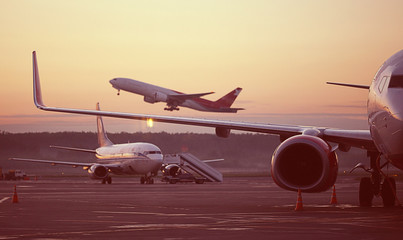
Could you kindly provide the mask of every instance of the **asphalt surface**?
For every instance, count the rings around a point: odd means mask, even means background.
[[[157,181],[154,185],[140,185],[138,179],[128,178],[114,178],[113,184],[105,185],[83,178],[66,178],[42,179],[35,181],[0,181],[0,239],[336,239],[340,240],[351,239],[401,239],[403,235],[403,211],[401,207],[383,208],[381,198],[375,198],[373,208],[358,208],[357,193],[359,178],[350,176],[342,176],[337,179],[336,190],[338,205],[334,206],[329,204],[332,191],[316,194],[302,194],[303,211],[294,211],[297,198],[297,193],[283,190],[276,186],[269,177],[249,177],[225,178],[224,183],[186,184],[168,184]],[[16,184],[19,203],[11,203],[14,189]],[[397,185],[398,190],[402,189],[402,181],[398,180]],[[399,191],[398,196],[403,202],[403,191]]]

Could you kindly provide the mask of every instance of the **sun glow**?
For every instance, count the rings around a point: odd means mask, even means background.
[[[154,126],[153,119],[149,118],[148,120],[147,118],[147,126],[148,128],[152,128]]]

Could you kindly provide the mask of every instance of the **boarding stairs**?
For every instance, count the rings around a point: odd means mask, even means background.
[[[209,181],[214,182],[221,182],[223,181],[223,177],[221,173],[209,165],[190,153],[180,153],[178,154],[170,155],[170,157],[166,157],[167,161],[169,161],[165,163],[174,163],[179,164],[180,167],[186,171],[190,173],[195,173],[205,178]],[[172,162],[172,159],[177,159],[176,160],[176,162]]]

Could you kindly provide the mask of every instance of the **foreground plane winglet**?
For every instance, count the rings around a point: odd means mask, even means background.
[[[33,77],[34,81],[33,85],[34,97],[34,102],[37,107],[37,108],[42,109],[44,106],[42,98],[40,83],[38,68],[37,60],[36,55],[36,51],[33,51],[32,55],[33,59]]]

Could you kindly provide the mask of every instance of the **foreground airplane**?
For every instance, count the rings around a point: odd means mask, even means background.
[[[403,50],[391,56],[380,68],[373,79],[371,86],[340,84],[346,86],[360,88],[369,90],[368,105],[368,122],[370,126],[370,130],[345,130],[328,128],[285,125],[264,124],[176,117],[103,111],[50,107],[45,106],[42,99],[36,55],[33,51],[33,56],[34,103],[40,110],[80,114],[104,116],[128,119],[143,120],[152,119],[157,122],[202,126],[215,128],[217,137],[228,137],[231,130],[238,130],[279,135],[282,142],[277,148],[272,156],[271,167],[272,177],[278,186],[291,191],[316,192],[326,191],[335,183],[338,172],[338,162],[335,150],[348,151],[352,147],[366,149],[370,158],[370,169],[365,168],[362,164],[355,166],[365,169],[372,176],[362,178],[360,183],[359,196],[361,206],[371,206],[373,196],[382,196],[385,207],[395,205],[396,188],[394,179],[386,176],[381,169],[390,163],[403,171],[403,103],[403,54]],[[381,165],[381,156],[386,159],[386,163]],[[338,147],[331,147],[329,142],[336,143]]]
[[[211,101],[201,98],[201,97],[215,92],[192,94],[186,94],[165,88],[135,80],[126,78],[115,78],[109,81],[114,88],[118,90],[118,95],[120,94],[120,90],[122,90],[144,96],[144,101],[149,103],[166,102],[167,106],[164,110],[170,111],[179,110],[178,106],[186,107],[200,111],[215,112],[230,112],[235,113],[239,110],[243,110],[243,108],[231,108],[231,106],[243,88],[237,88],[216,101]]]
[[[99,146],[96,150],[73,148],[69,147],[51,146],[51,147],[60,149],[84,152],[95,154],[98,159],[96,163],[63,162],[59,161],[43,160],[16,158],[11,158],[11,160],[41,163],[48,163],[54,165],[69,165],[75,167],[79,166],[88,171],[89,176],[93,179],[100,179],[104,185],[107,181],[109,185],[113,182],[110,174],[123,175],[145,175],[140,178],[141,183],[153,184],[154,182],[153,176],[156,176],[162,165],[163,161],[163,156],[160,149],[156,146],[152,144],[139,142],[135,143],[119,144],[113,144],[108,138],[104,129],[102,118],[98,115],[97,120],[98,140]],[[99,112],[99,104],[97,104],[97,109]]]

